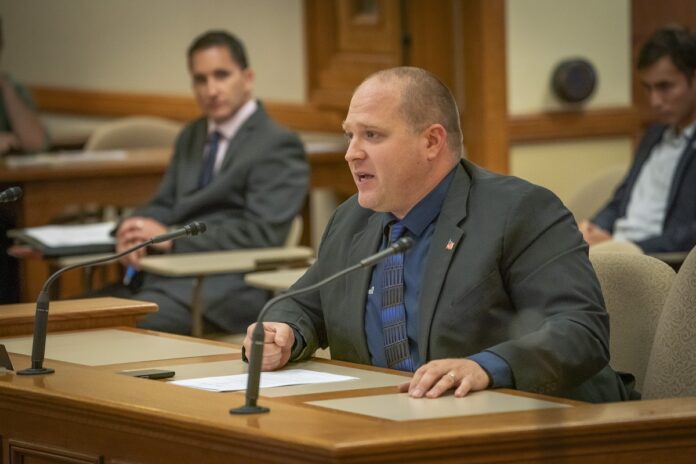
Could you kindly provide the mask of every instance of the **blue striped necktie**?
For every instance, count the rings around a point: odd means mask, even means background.
[[[400,252],[389,256],[385,261],[382,286],[382,305],[381,314],[385,353],[388,367],[405,371],[414,371],[413,363],[410,353],[406,324],[406,312],[404,302],[403,261],[404,254]],[[404,227],[403,223],[395,222],[390,229],[390,244],[399,239],[404,234]]]
[[[207,143],[207,148],[204,155],[203,163],[199,177],[198,184],[199,189],[206,187],[211,182],[213,178],[215,163],[220,140],[222,136],[220,132],[216,131],[209,135]]]

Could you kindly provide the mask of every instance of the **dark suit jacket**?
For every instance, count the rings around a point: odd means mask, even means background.
[[[599,284],[587,256],[587,248],[571,215],[551,192],[516,178],[496,175],[463,160],[458,168],[437,221],[428,256],[419,307],[419,346],[421,359],[461,358],[487,349],[501,357],[510,365],[517,389],[593,401],[612,401],[624,398],[623,386],[608,365],[609,324]],[[371,363],[364,328],[364,312],[371,270],[363,269],[323,287],[320,291],[282,302],[271,310],[266,320],[287,322],[296,327],[306,342],[306,348],[297,358],[309,355],[319,346],[330,346],[332,358],[365,364]],[[338,208],[328,226],[315,263],[294,287],[305,287],[359,261],[377,250],[381,240],[380,214],[360,207],[355,196]],[[451,239],[455,244],[454,249],[446,246]]]
[[[646,252],[657,252],[690,251],[696,244],[696,161],[696,143],[693,137],[679,160],[670,189],[662,234],[636,243]],[[643,166],[649,158],[653,148],[660,140],[667,126],[663,125],[651,126],[642,139],[637,151],[634,161],[627,175],[618,187],[609,203],[592,219],[593,223],[608,231],[613,231],[616,220],[624,216],[634,187]]]
[[[207,134],[206,118],[201,118],[188,125],[178,137],[173,158],[153,199],[132,214],[153,218],[168,226],[180,226],[193,221],[203,221],[208,227],[205,235],[174,241],[173,253],[228,250],[260,247],[281,246],[286,238],[292,220],[303,207],[308,187],[308,168],[302,143],[296,135],[273,123],[260,104],[258,110],[244,123],[230,143],[220,171],[206,188],[198,190],[197,183],[203,159],[202,155]],[[266,294],[243,285],[241,275],[227,275],[206,276],[203,289],[206,317],[221,327],[230,331],[244,330],[263,304]],[[143,289],[160,291],[186,304],[190,303],[193,279],[180,279],[146,275]]]

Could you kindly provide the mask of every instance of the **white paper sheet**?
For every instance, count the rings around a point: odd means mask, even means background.
[[[359,379],[356,377],[325,373],[301,369],[291,369],[271,372],[262,372],[260,382],[260,388],[267,388],[291,385],[328,383],[355,380]],[[173,381],[168,383],[216,392],[234,391],[245,390],[247,385],[247,374],[211,377]]]
[[[12,168],[36,166],[67,164],[87,162],[95,162],[118,161],[125,160],[127,155],[125,150],[107,150],[103,151],[80,151],[56,153],[43,153],[23,155],[11,155],[5,157],[5,162],[8,167]]]
[[[45,226],[29,228],[24,230],[25,234],[42,243],[50,247],[76,246],[96,244],[114,244],[114,237],[110,236],[110,232],[115,226],[115,222],[104,222],[102,223],[71,225]]]

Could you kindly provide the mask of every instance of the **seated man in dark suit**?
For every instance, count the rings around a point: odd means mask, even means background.
[[[668,27],[659,30],[644,44],[640,52],[637,65],[642,83],[647,92],[652,109],[662,123],[650,127],[642,138],[630,170],[615,192],[610,202],[591,219],[582,222],[580,228],[586,241],[591,245],[611,239],[633,241],[646,252],[687,251],[696,246],[696,37],[683,28]]]
[[[280,246],[284,243],[293,219],[302,208],[308,187],[308,168],[302,143],[296,135],[274,123],[265,112],[261,103],[252,97],[254,75],[248,64],[243,44],[235,37],[225,32],[213,31],[202,35],[193,42],[188,51],[188,64],[195,96],[204,115],[185,127],[176,141],[173,158],[154,198],[120,223],[117,229],[117,252],[174,228],[195,221],[205,222],[208,229],[205,234],[194,238],[159,244],[152,251],[163,253],[180,253]],[[267,292],[245,286],[241,274],[207,276],[203,284],[204,319],[209,331],[241,332],[253,320],[268,296]],[[177,333],[191,333],[190,308],[194,279],[164,277],[145,273],[140,284],[130,291],[112,290],[112,294],[156,302],[160,311],[147,317],[139,327]],[[145,251],[125,256],[122,264],[136,268]]]
[[[269,310],[264,323],[265,346],[262,368],[269,371],[307,357],[319,347],[330,347],[332,358],[414,372],[413,379],[400,387],[414,397],[436,397],[453,388],[457,397],[485,388],[508,387],[595,402],[621,400],[628,396],[620,377],[609,367],[609,323],[598,282],[572,215],[551,192],[514,177],[496,175],[462,159],[464,150],[457,106],[451,93],[435,76],[421,69],[405,67],[381,71],[367,78],[354,92],[343,128],[351,143],[345,155],[359,192],[336,210],[325,231],[317,260],[293,288],[304,288],[354,264],[404,235],[414,240],[414,246],[368,269],[360,270],[322,287],[320,291],[281,301]],[[252,326],[248,330],[244,345],[249,351]]]

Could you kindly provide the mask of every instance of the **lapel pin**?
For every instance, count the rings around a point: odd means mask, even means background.
[[[450,239],[446,245],[445,249],[449,251],[453,250],[455,243]]]

